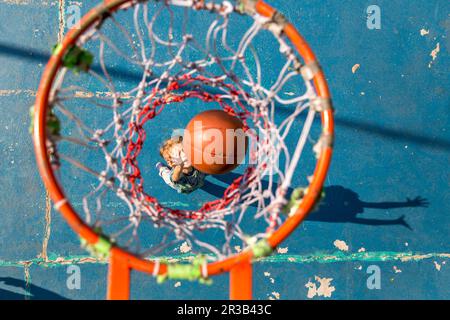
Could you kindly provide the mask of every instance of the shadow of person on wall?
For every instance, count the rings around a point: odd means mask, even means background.
[[[366,208],[377,209],[389,209],[415,207],[428,207],[428,201],[420,197],[412,199],[407,198],[405,201],[368,202],[361,200],[356,192],[341,186],[329,186],[324,189],[325,196],[314,211],[312,211],[306,220],[336,223],[350,223],[370,225],[401,225],[411,230],[411,228],[405,220],[405,216],[403,215],[396,219],[379,219],[358,217],[362,214]]]
[[[51,291],[45,289],[32,284],[27,285],[25,281],[17,279],[10,277],[0,277],[0,300],[23,300],[26,298],[27,290],[30,294],[27,298],[31,300],[66,300],[68,299],[55,293]],[[21,291],[22,293],[13,292],[13,291],[5,289],[5,287],[14,287]]]
[[[395,219],[384,219],[366,218],[359,216],[364,213],[364,209],[390,209],[414,207],[428,207],[429,203],[426,199],[419,197],[412,199],[407,198],[406,201],[396,201],[368,202],[361,200],[356,192],[345,187],[336,185],[337,186],[329,186],[324,188],[325,196],[312,212],[308,216],[305,220],[312,221],[335,223],[350,223],[379,226],[384,225],[400,225],[412,230],[410,226],[405,220],[405,216],[403,215]],[[211,177],[208,177],[202,189],[207,192],[217,197],[221,198],[225,190],[225,187],[213,183]],[[228,185],[241,175],[233,172],[228,174],[212,176],[216,179]],[[268,188],[268,182],[263,180],[262,183],[264,189]],[[293,190],[291,187],[288,192],[289,195]]]

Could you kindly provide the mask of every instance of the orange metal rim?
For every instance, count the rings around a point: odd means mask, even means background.
[[[61,65],[62,59],[68,47],[73,44],[84,31],[95,23],[104,13],[117,11],[122,5],[132,2],[129,0],[106,0],[86,14],[80,22],[79,27],[72,29],[65,37],[58,52],[51,57],[43,73],[36,99],[33,139],[38,167],[44,183],[55,205],[70,226],[83,238],[90,244],[95,244],[99,238],[98,234],[80,218],[66,198],[54,174],[47,151],[46,142],[46,116],[48,108],[48,102],[52,84]],[[287,219],[267,240],[271,247],[274,248],[290,235],[305,218],[320,196],[327,172],[330,164],[332,153],[332,146],[325,148],[317,162],[313,177],[308,191],[295,214]],[[245,250],[240,253],[219,261],[208,264],[207,268],[209,276],[229,271],[236,264],[253,258],[252,250]],[[114,256],[118,257],[132,269],[152,274],[155,264],[151,261],[140,258],[118,247],[113,247]],[[306,63],[317,61],[314,54],[307,43],[292,24],[287,24],[284,31]],[[324,74],[321,70],[313,79],[318,96],[329,99],[330,95]],[[321,113],[323,133],[332,136],[334,135],[334,123],[332,110],[328,110]],[[262,1],[257,1],[256,10],[261,16],[270,17],[277,11]],[[158,274],[164,274],[167,269],[167,265],[161,264]]]

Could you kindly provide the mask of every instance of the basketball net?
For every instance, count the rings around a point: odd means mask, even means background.
[[[313,208],[320,197],[331,155],[333,132],[332,107],[324,76],[311,50],[294,28],[282,15],[261,1],[209,2],[194,0],[142,1],[109,0],[90,11],[56,48],[43,76],[35,109],[34,134],[38,163],[45,183],[58,209],[84,241],[94,255],[111,258],[110,279],[122,278],[109,288],[109,298],[128,298],[129,270],[134,269],[158,276],[160,280],[170,279],[207,280],[212,275],[237,269],[248,284],[250,261],[270,254],[279,243],[288,236]],[[148,147],[157,147],[146,127],[158,118],[165,109],[188,103],[193,100],[201,101],[203,110],[219,108],[241,120],[252,143],[246,164],[241,165],[243,172],[226,187],[222,197],[202,204],[196,208],[180,209],[161,202],[148,190],[140,160]],[[179,251],[189,251],[190,265],[171,263],[166,256]],[[251,289],[232,290],[231,298],[250,298]],[[89,186],[80,182],[85,175],[89,176]]]

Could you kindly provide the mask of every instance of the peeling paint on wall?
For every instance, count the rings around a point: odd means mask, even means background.
[[[278,249],[277,247],[277,252],[280,254],[286,254],[288,251],[288,247],[283,248],[279,247]]]
[[[191,247],[189,246],[187,242],[183,242],[179,249],[180,249],[180,252],[183,253],[187,253],[191,251]]]
[[[309,281],[304,287],[308,288],[307,298],[311,299],[317,296],[320,297],[324,297],[328,298],[332,296],[332,294],[336,289],[335,287],[331,285],[332,278],[322,278],[318,276],[314,276],[315,282],[313,282]]]
[[[440,51],[440,43],[437,43],[436,48],[431,51],[430,56],[432,57],[432,61],[431,61],[428,66],[430,69],[433,63],[437,58]]]
[[[349,246],[347,245],[345,241],[339,240],[335,240],[333,244],[334,244],[335,247],[342,251],[347,251],[349,250]]]
[[[420,35],[423,36],[428,35],[430,31],[425,29],[421,29],[420,31]]]

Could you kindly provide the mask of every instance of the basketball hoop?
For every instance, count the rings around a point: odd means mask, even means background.
[[[108,299],[129,299],[130,270],[145,272],[162,280],[173,279],[208,281],[210,277],[225,272],[230,272],[230,298],[235,299],[251,299],[251,261],[268,255],[303,221],[320,197],[332,154],[333,132],[333,112],[326,80],[314,54],[300,34],[281,14],[262,1],[251,0],[215,2],[196,0],[139,1],[135,0],[107,0],[88,12],[55,49],[42,77],[34,111],[34,140],[39,170],[56,208],[94,254],[110,258]],[[147,192],[139,160],[146,142],[152,139],[146,128],[149,122],[156,121],[164,109],[193,100],[200,101],[205,109],[218,108],[241,120],[256,145],[248,151],[251,160],[242,174],[227,187],[222,198],[204,203],[197,209],[183,210],[169,207]],[[185,242],[197,256],[189,265],[165,261],[162,255]],[[290,186],[303,184],[301,197],[291,199]],[[77,184],[78,175],[86,175],[93,179],[90,185]],[[248,222],[261,228],[255,235],[245,231]],[[222,233],[221,239],[212,243],[207,236],[209,232]],[[116,67],[125,63],[130,67],[119,72]],[[265,68],[270,68],[273,76],[266,75]],[[312,163],[311,171],[307,173],[308,163]],[[69,194],[74,188],[82,192]]]

